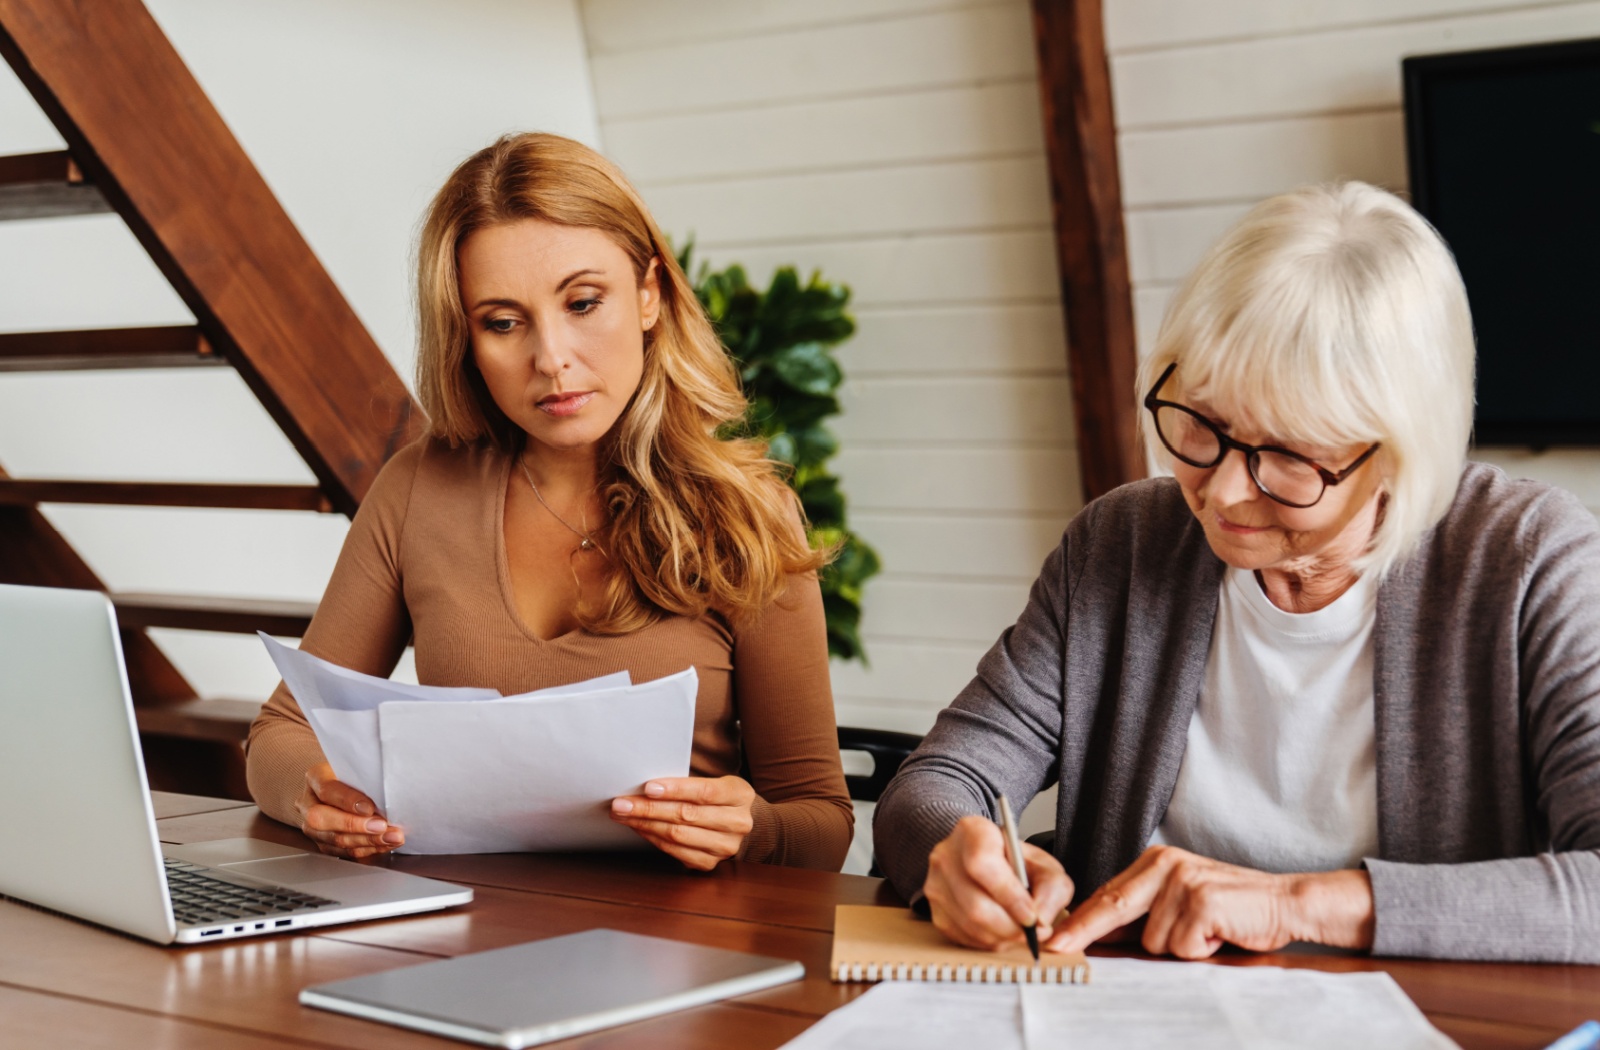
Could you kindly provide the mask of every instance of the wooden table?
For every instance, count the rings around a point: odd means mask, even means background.
[[[708,875],[687,873],[663,856],[486,855],[391,858],[395,868],[474,886],[475,903],[449,912],[191,947],[160,947],[14,903],[0,902],[0,1046],[219,1048],[239,1050],[318,1046],[398,1050],[460,1046],[448,1041],[299,1006],[295,996],[306,985],[603,926],[803,961],[809,974],[802,982],[566,1041],[561,1047],[652,1048],[695,1047],[755,1050],[779,1046],[867,987],[833,984],[826,977],[834,905],[899,902],[882,880],[735,863]],[[1229,954],[1223,963],[1388,971],[1437,1026],[1467,1048],[1538,1048],[1600,1011],[1600,967],[1446,963],[1287,952],[1264,956]],[[158,793],[158,826],[164,842],[185,843],[244,836],[300,845],[301,836],[240,803]]]

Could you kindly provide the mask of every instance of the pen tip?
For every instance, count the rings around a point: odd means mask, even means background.
[[[1033,958],[1036,963],[1040,960],[1040,947],[1036,927],[1030,926],[1024,928],[1025,935],[1027,943]]]

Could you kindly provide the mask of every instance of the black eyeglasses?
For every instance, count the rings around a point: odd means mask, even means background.
[[[1342,471],[1334,472],[1291,450],[1278,446],[1252,446],[1233,440],[1213,422],[1187,406],[1158,399],[1157,395],[1177,367],[1175,362],[1167,368],[1144,399],[1144,406],[1152,413],[1157,434],[1165,447],[1180,461],[1196,468],[1207,469],[1217,466],[1230,450],[1236,449],[1244,453],[1249,474],[1263,494],[1284,505],[1299,509],[1311,507],[1321,500],[1328,486],[1338,485],[1372,457],[1380,446],[1375,442]]]

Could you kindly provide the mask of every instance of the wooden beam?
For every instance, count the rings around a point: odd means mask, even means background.
[[[1136,375],[1137,355],[1122,209],[1116,133],[1100,0],[1032,0],[1056,237],[1084,496],[1089,500],[1146,474],[1144,456],[1138,440]]]
[[[131,328],[0,333],[0,372],[190,367],[226,365],[225,361],[214,352],[196,326],[159,326]]]
[[[34,219],[109,212],[113,210],[99,191],[84,180],[82,174],[66,151],[0,156],[0,220]]]
[[[111,482],[0,478],[0,505],[33,505],[48,503],[308,511],[327,513],[333,509],[327,497],[315,486],[292,485],[215,484],[160,482]]]
[[[0,582],[105,591],[104,583],[35,507],[0,505]],[[159,649],[140,629],[125,629],[120,633],[134,701],[139,705],[159,705],[194,699],[196,692]],[[0,480],[9,477],[0,467]]]
[[[194,315],[216,350],[232,363],[311,468],[337,509],[352,515],[386,458],[418,433],[421,416],[408,392],[148,11],[138,0],[0,0],[0,52],[61,134],[78,164],[121,216]]]

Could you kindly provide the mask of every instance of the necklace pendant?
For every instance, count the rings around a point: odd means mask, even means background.
[[[586,551],[592,549],[594,545],[590,539],[585,537],[580,540],[580,550]]]

